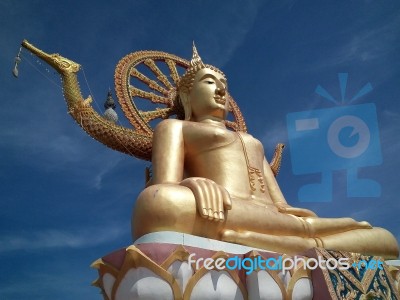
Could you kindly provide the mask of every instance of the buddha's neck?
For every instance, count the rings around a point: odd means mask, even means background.
[[[224,120],[218,118],[208,117],[210,118],[199,119],[201,120],[196,120],[196,122],[203,123],[203,124],[207,124],[219,127],[226,128],[225,123],[224,125]]]

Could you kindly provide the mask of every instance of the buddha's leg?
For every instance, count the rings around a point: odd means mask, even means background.
[[[259,205],[249,201],[237,199],[232,199],[232,209],[225,212],[225,222],[217,222],[202,218],[197,212],[196,204],[193,194],[189,188],[174,184],[158,184],[146,188],[138,197],[132,221],[132,237],[137,238],[147,233],[159,231],[177,231],[220,240],[223,229],[230,229],[238,232],[247,231],[276,236],[287,236],[306,237],[323,236],[359,228],[370,228],[369,223],[357,222],[350,218],[332,219],[308,218],[301,218],[291,215],[279,213],[274,205]]]
[[[332,219],[312,218],[301,218],[279,213],[274,206],[260,206],[249,201],[232,199],[232,209],[225,212],[225,222],[216,222],[203,218],[198,214],[194,197],[190,189],[174,184],[161,184],[148,187],[139,195],[133,215],[132,226],[132,232],[135,239],[147,233],[159,231],[176,231],[216,239],[221,239],[225,241],[291,254],[297,253],[315,247],[323,247],[333,250],[339,250],[376,255],[380,255],[386,258],[396,258],[398,254],[398,247],[396,239],[386,230],[379,228],[371,228],[367,222],[357,222],[349,218]]]
[[[334,242],[340,243],[342,234],[336,239],[331,237],[341,233],[346,236],[352,237],[351,231],[371,231],[371,225],[367,222],[358,222],[350,218],[320,218],[312,217],[302,218],[291,215],[277,213],[272,209],[268,210],[258,209],[252,209],[258,216],[251,222],[246,222],[252,226],[245,227],[240,224],[245,216],[243,211],[228,211],[228,222],[226,228],[222,233],[221,239],[225,241],[230,242],[291,254],[298,253],[314,247],[324,247],[323,239],[328,235],[330,244]],[[243,217],[239,221],[238,226],[232,226],[229,222],[229,218],[233,212],[237,220],[241,213]],[[255,216],[247,215],[251,219]],[[244,207],[251,205],[248,202]]]
[[[274,205],[264,205],[254,204],[254,202],[235,199],[232,199],[232,209],[226,212],[226,222],[225,229],[234,230],[240,232],[248,231],[277,236],[318,237],[358,229],[367,229],[372,228],[370,224],[366,222],[358,222],[350,218],[325,218],[309,217],[303,218],[288,214],[279,213]]]
[[[297,254],[314,247],[320,247],[322,246],[321,242],[317,239],[300,237],[296,236],[278,236],[269,234],[247,231],[242,231],[240,232],[232,230],[224,230],[222,236],[222,240],[228,242],[235,243],[257,248],[264,249],[281,253],[285,253],[291,255]]]
[[[202,218],[198,218],[196,210],[196,203],[192,192],[188,188],[175,184],[156,184],[148,187],[141,192],[136,202],[132,217],[132,234],[134,239],[148,233],[160,231],[174,231],[198,235],[202,235],[196,229],[200,224]]]
[[[302,219],[306,222],[309,234],[308,237],[318,237],[335,234],[336,233],[344,232],[357,229],[371,229],[372,227],[368,222],[364,221],[358,222],[351,218],[323,218],[307,217]]]
[[[381,228],[372,228],[370,229],[359,229],[335,234],[328,236],[317,238],[304,238],[293,236],[277,236],[248,231],[238,232],[231,230],[224,230],[222,237],[223,241],[231,242],[269,250],[294,255],[292,254],[300,253],[314,247],[322,247],[329,250],[343,251],[360,253],[368,255],[381,256],[386,259],[394,259],[398,257],[399,253],[398,245],[396,240],[392,234],[386,230]]]

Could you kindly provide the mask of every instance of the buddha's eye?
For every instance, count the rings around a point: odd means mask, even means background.
[[[206,80],[206,83],[209,84],[214,84],[215,82],[211,80]]]

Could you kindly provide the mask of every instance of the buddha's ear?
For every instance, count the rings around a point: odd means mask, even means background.
[[[191,113],[192,115],[190,102],[189,97],[189,95],[187,91],[179,91],[179,97],[182,105],[184,109],[185,115],[185,120],[190,120],[191,118]]]

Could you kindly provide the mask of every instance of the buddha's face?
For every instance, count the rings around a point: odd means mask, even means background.
[[[191,119],[195,121],[200,121],[206,117],[210,117],[223,120],[225,119],[228,107],[227,94],[227,85],[226,78],[221,74],[209,68],[203,68],[197,72],[194,78],[193,85],[187,97],[188,104],[191,109]]]

